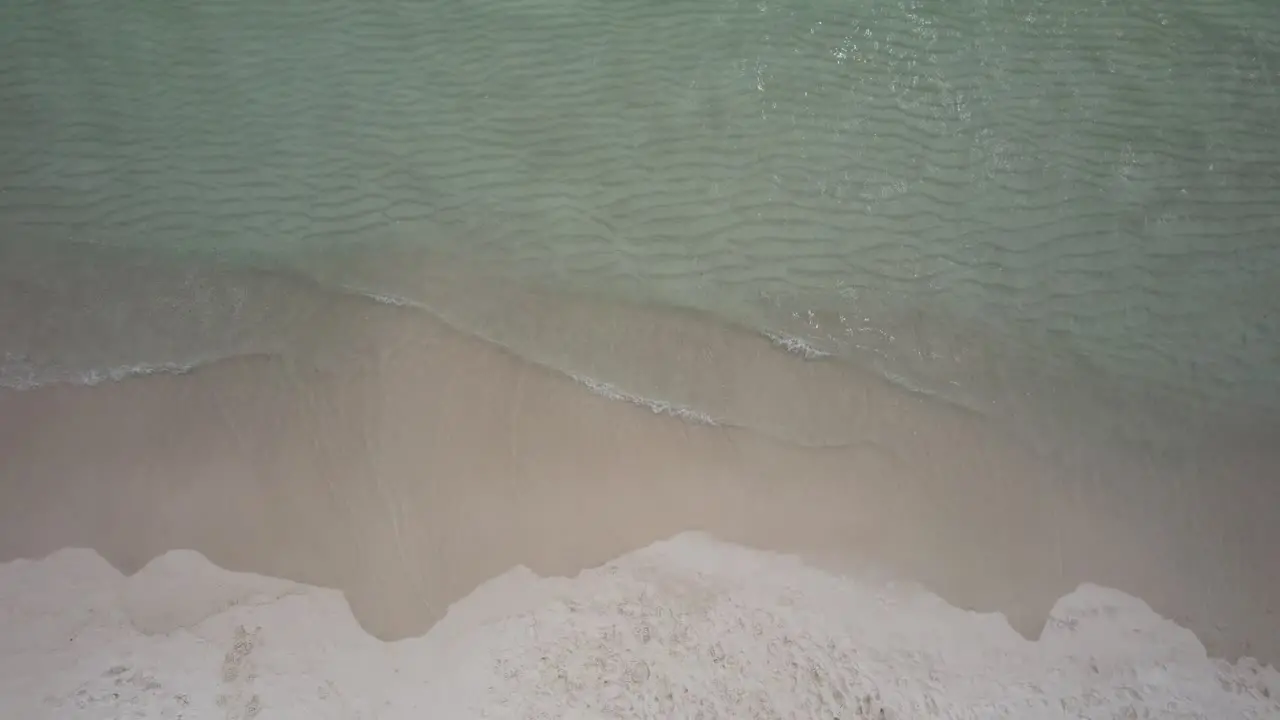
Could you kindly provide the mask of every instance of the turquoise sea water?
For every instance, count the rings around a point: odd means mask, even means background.
[[[13,1],[0,12],[0,381],[10,387],[114,379],[143,369],[181,369],[234,354],[280,351],[295,313],[286,286],[303,278],[340,291],[419,305],[535,360],[629,393],[707,413],[673,375],[599,360],[637,337],[610,332],[606,310],[540,335],[532,316],[566,318],[562,304],[622,301],[647,308],[680,308],[766,333],[811,361],[859,363],[915,391],[1049,433],[1053,420],[1084,430],[1160,421],[1269,423],[1280,410],[1280,15],[1268,2],[790,1],[445,0],[425,2],[130,3]],[[530,305],[525,287],[561,299]]]

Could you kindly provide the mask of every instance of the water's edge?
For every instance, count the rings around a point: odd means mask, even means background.
[[[560,351],[595,362],[575,379],[403,303],[382,303],[265,271],[255,282],[216,289],[207,276],[186,275],[184,296],[240,298],[238,334],[223,335],[245,352],[177,376],[161,373],[81,388],[62,384],[0,394],[0,475],[6,478],[0,552],[26,557],[69,545],[95,547],[120,568],[136,568],[172,546],[197,548],[226,566],[343,588],[352,594],[353,609],[381,637],[420,632],[452,600],[514,563],[535,562],[554,572],[571,572],[680,530],[705,529],[748,544],[832,559],[867,557],[944,591],[953,603],[1004,611],[1024,633],[1042,628],[1045,604],[1086,578],[1135,593],[1196,632],[1215,652],[1274,655],[1254,639],[1275,606],[1274,576],[1266,573],[1275,487],[1263,481],[1275,457],[1241,455],[1228,448],[1198,455],[1201,466],[1170,464],[1152,454],[1044,456],[1013,440],[985,416],[900,389],[876,374],[836,359],[805,360],[756,333],[670,310],[516,293],[486,311],[523,299],[517,330],[560,343]],[[183,327],[137,317],[123,325],[125,341]],[[183,306],[188,329],[224,326]],[[113,336],[80,325],[70,337],[101,343]],[[674,392],[641,394],[639,380]],[[166,297],[152,287],[134,286],[142,298]],[[600,377],[634,381],[602,385]],[[1213,623],[1243,617],[1222,630]],[[721,422],[711,426],[689,409]]]
[[[876,329],[910,354],[932,353],[932,366],[904,366],[886,354],[831,349],[804,333],[814,320],[799,309],[778,314],[783,320],[767,326],[696,308],[652,305],[617,293],[572,292],[438,259],[417,250],[407,253],[381,248],[340,249],[291,259],[260,257],[230,261],[215,255],[74,245],[52,248],[8,243],[0,251],[0,386],[23,391],[52,383],[91,385],[158,373],[180,374],[228,357],[308,353],[296,331],[335,302],[365,302],[425,312],[458,330],[574,379],[595,392],[695,422],[745,427],[805,446],[841,446],[860,441],[848,433],[857,410],[834,396],[805,397],[794,379],[822,375],[831,386],[874,377],[907,395],[948,405],[1004,425],[1031,444],[1049,448],[1068,439],[1184,447],[1210,432],[1263,434],[1277,419],[1267,408],[1219,411],[1190,395],[1120,385],[1065,352],[1046,366],[1044,348],[1023,351],[1031,363],[1015,364],[1020,348],[1008,339],[950,325],[949,333],[981,351],[964,357],[944,337],[885,325]],[[770,386],[757,389],[762,399],[756,408],[729,405],[738,390],[727,371],[745,358],[777,368]]]

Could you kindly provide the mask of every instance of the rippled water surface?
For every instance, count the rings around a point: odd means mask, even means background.
[[[680,395],[677,384],[646,380],[599,361],[607,319],[600,313],[541,336],[517,312],[535,312],[513,286],[695,311],[766,332],[810,357],[828,354],[874,369],[909,387],[994,414],[1079,405],[1080,419],[1145,405],[1171,416],[1226,411],[1246,418],[1280,409],[1280,16],[1268,2],[1036,1],[514,0],[403,2],[182,2],[118,4],[16,0],[0,11],[0,270],[5,384],[19,386],[194,364],[227,355],[276,350],[292,317],[283,286],[291,273],[388,300],[422,303],[456,323],[568,372],[599,369],[600,380],[648,394]]]

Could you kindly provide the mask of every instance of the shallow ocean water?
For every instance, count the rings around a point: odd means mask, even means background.
[[[1182,412],[1273,413],[1280,405],[1280,174],[1280,19],[1259,3],[965,2],[498,2],[139,5],[124,9],[86,2],[8,4],[3,12],[5,118],[0,123],[3,243],[39,247],[42,262],[29,268],[7,253],[5,271],[43,288],[96,282],[86,306],[23,308],[98,328],[102,343],[5,333],[5,384],[132,366],[179,366],[239,352],[244,312],[261,324],[286,322],[253,305],[252,280],[218,280],[204,293],[185,288],[212,259],[231,267],[300,269],[336,286],[435,306],[464,326],[578,373],[598,354],[585,327],[567,358],[560,339],[517,337],[485,305],[494,286],[513,283],[701,310],[873,368],[913,388],[1000,415],[1027,412],[1019,398],[1041,395],[1040,412],[1084,395],[1172,405]],[[159,347],[131,338],[145,324],[187,325],[192,315],[204,323]],[[479,278],[442,300],[432,273]],[[138,251],[102,265],[101,248]]]

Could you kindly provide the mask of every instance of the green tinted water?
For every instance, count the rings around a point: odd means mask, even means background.
[[[1156,398],[1183,409],[1280,409],[1280,17],[1268,3],[1071,0],[1067,2],[554,1],[103,3],[17,1],[0,10],[0,242],[60,256],[39,271],[56,275],[93,246],[194,252],[234,264],[293,267],[366,292],[412,297],[439,268],[465,267],[546,287],[697,309],[869,365],[909,386],[979,407],[1036,393]],[[57,318],[90,316],[104,349],[98,361],[80,333],[77,365],[186,362],[246,349],[235,326],[252,291],[170,292],[165,303],[136,300],[153,291],[136,277],[127,287],[98,277],[101,288]],[[7,370],[32,378],[60,351],[12,331],[3,339]],[[188,336],[166,329],[164,343],[131,343],[140,313],[180,327],[193,314],[207,317]],[[494,308],[473,309],[480,286],[447,312],[491,335],[503,335]],[[357,271],[317,256],[386,253],[388,246],[414,253],[421,266],[366,261]],[[10,249],[9,278],[29,273]],[[107,315],[102,297],[131,292]],[[522,352],[546,354],[536,338],[524,337]]]

